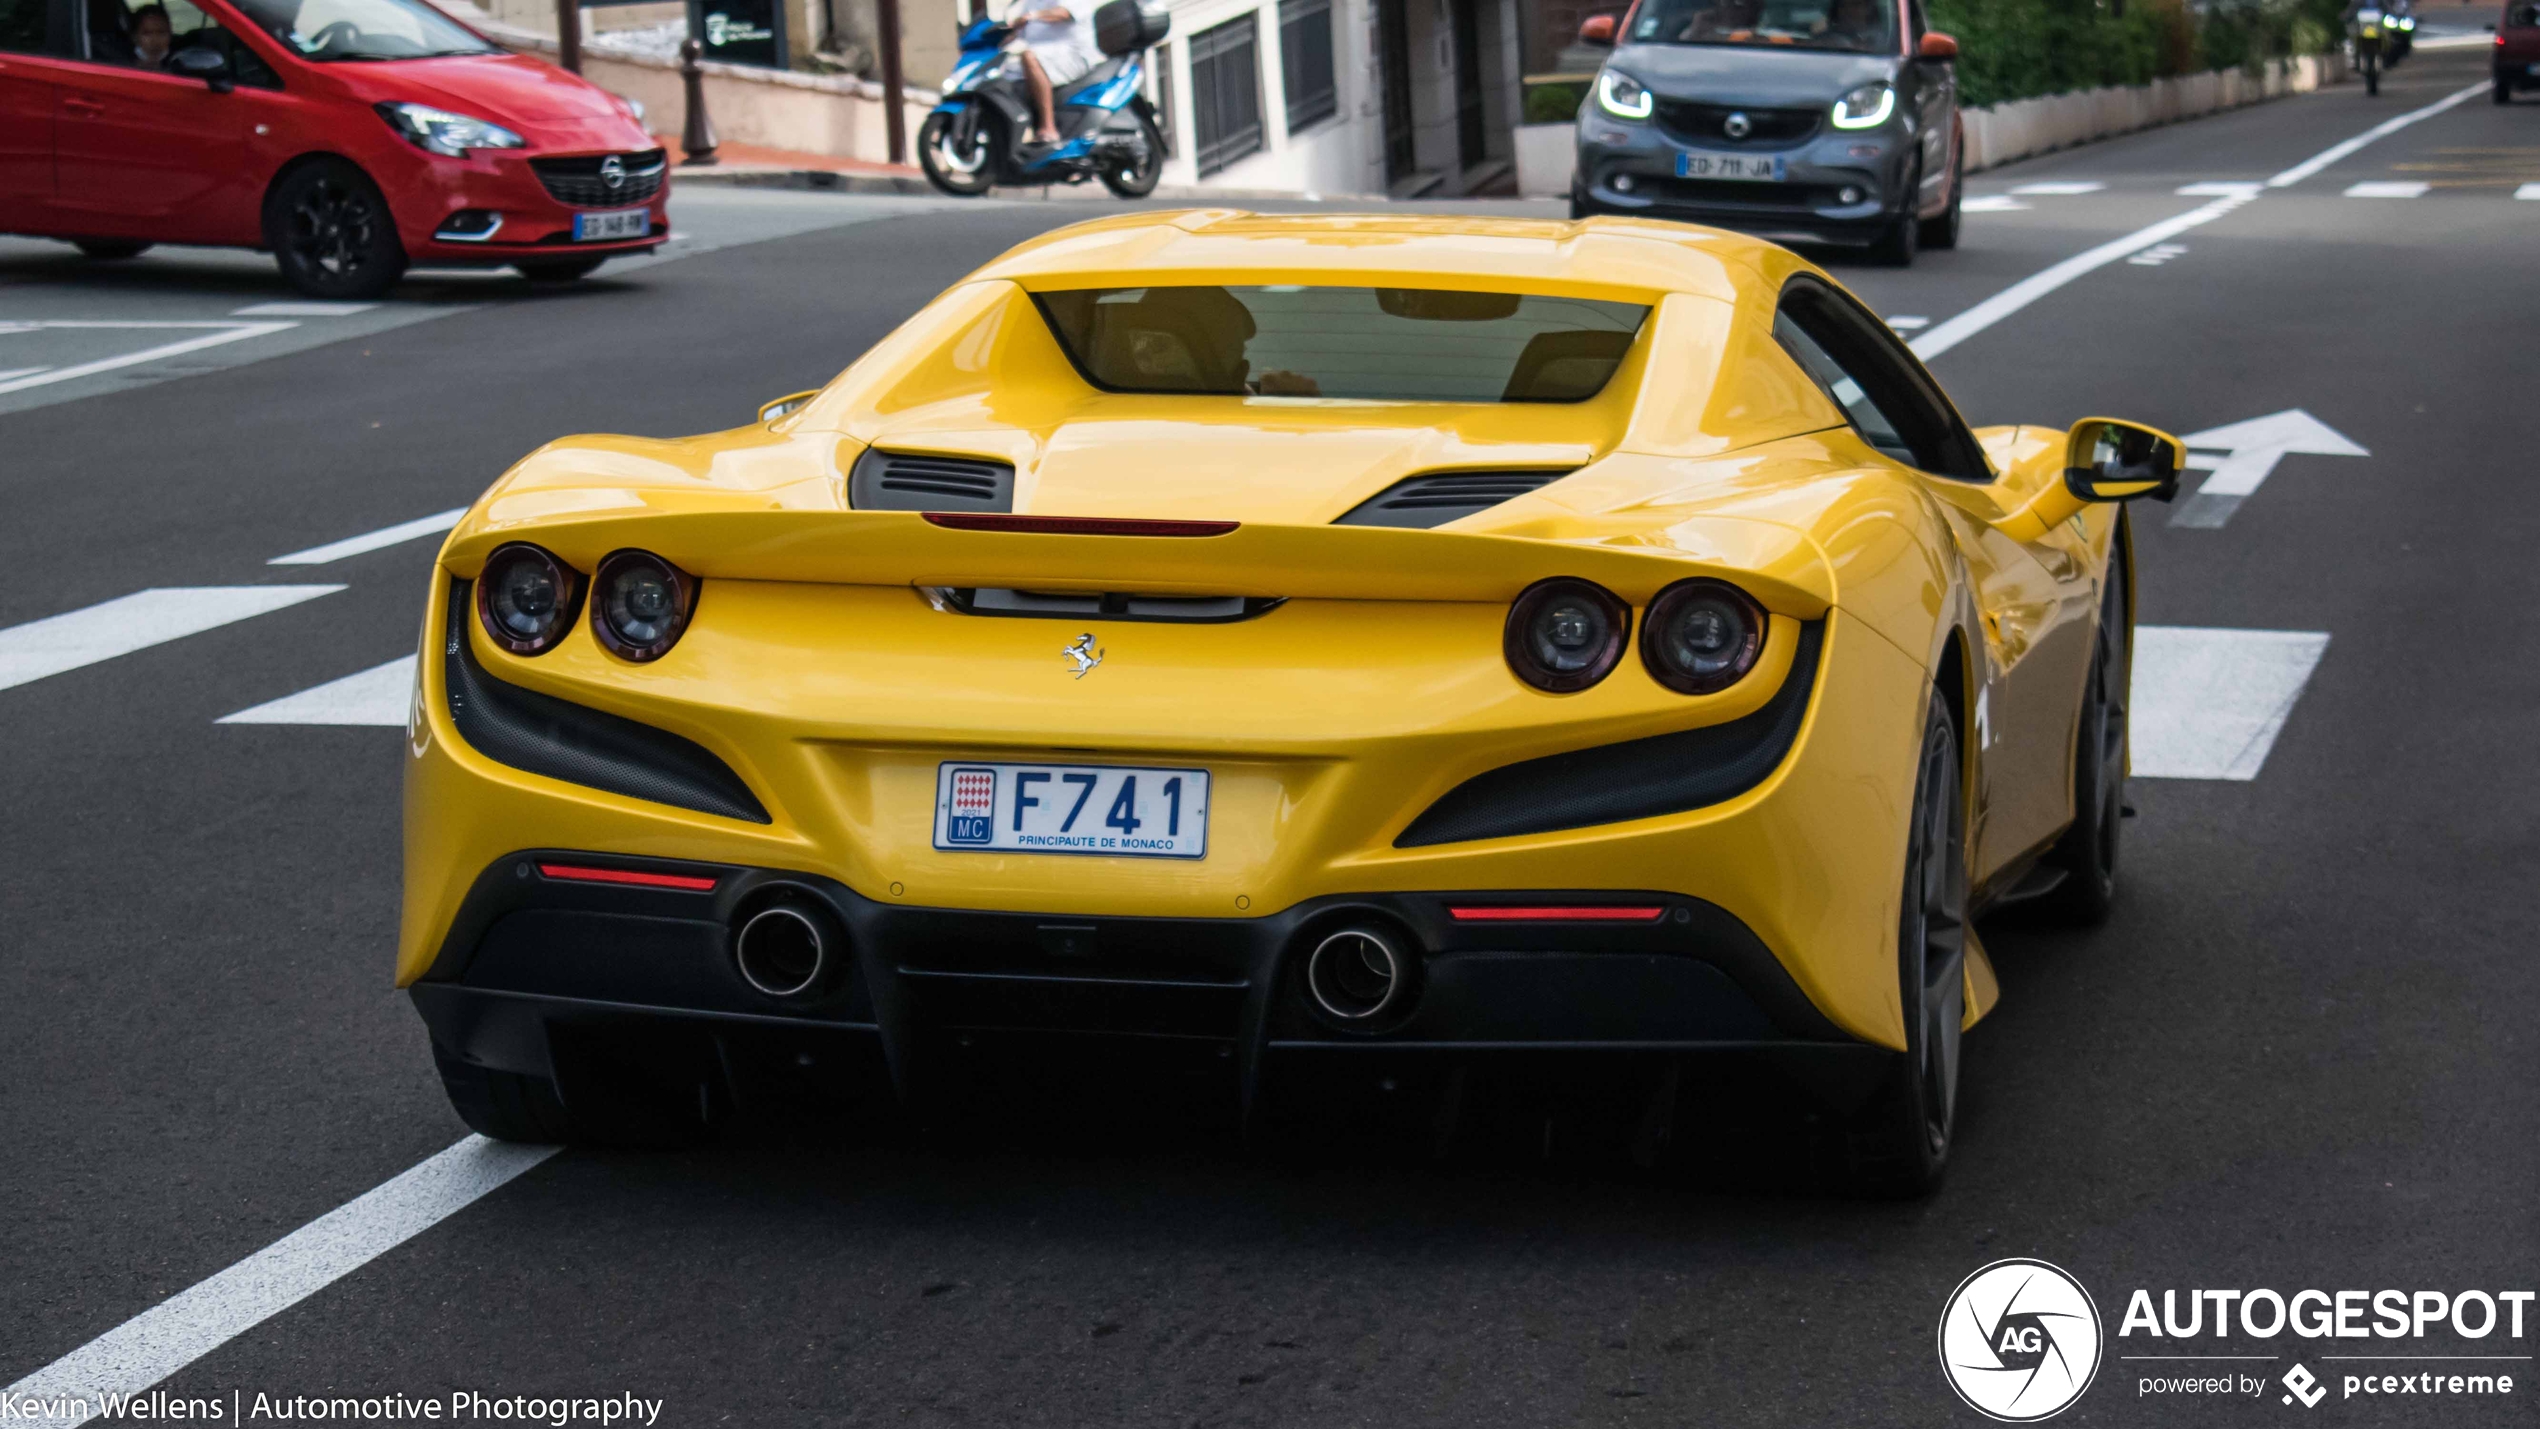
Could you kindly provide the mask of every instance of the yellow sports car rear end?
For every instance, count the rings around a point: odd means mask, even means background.
[[[409,740],[406,907],[399,960],[460,1110],[489,1135],[566,1138],[695,1119],[744,1067],[863,1060],[918,1097],[952,1045],[1046,1032],[1214,1049],[1244,1106],[1291,1069],[1376,1052],[1439,1061],[1505,1050],[1765,1055],[1862,1121],[1865,1175],[1928,1187],[1947,1153],[1959,1034],[1994,997],[1967,915],[1988,896],[2104,894],[2112,864],[2128,607],[2114,506],[2175,478],[2176,444],[2122,423],[1970,433],[1903,349],[1867,335],[1841,290],[1769,244],[1672,226],[1183,214],[1083,224],[1024,246],[950,291],[821,392],[754,427],[681,441],[577,437],[536,452],[486,494],[441,552]]]

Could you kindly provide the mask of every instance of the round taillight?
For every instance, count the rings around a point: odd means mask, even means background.
[[[1564,693],[1584,690],[1602,680],[1619,663],[1630,625],[1630,608],[1612,593],[1593,583],[1573,578],[1551,578],[1528,587],[1512,605],[1504,631],[1504,653],[1511,670],[1525,683],[1549,692]]]
[[[594,580],[593,628],[601,644],[617,656],[634,661],[650,661],[666,653],[683,634],[693,611],[698,587],[695,579],[648,552],[630,550],[614,553],[601,563]]]
[[[1642,658],[1653,678],[1671,690],[1687,694],[1712,694],[1737,682],[1753,668],[1762,652],[1767,626],[1766,614],[1748,594],[1720,580],[1692,579],[1667,586],[1649,603],[1640,641]]]
[[[516,543],[499,547],[489,556],[476,584],[476,604],[482,627],[496,645],[514,654],[537,655],[553,647],[571,628],[583,594],[581,576],[547,552],[533,545]]]

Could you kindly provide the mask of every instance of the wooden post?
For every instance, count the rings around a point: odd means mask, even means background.
[[[555,0],[559,27],[560,63],[565,70],[579,74],[582,68],[580,22],[580,0]]]
[[[877,35],[883,90],[888,161],[895,165],[905,164],[907,158],[901,28],[900,0],[876,0]]]

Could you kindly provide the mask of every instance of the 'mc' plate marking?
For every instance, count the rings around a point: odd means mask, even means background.
[[[949,762],[940,765],[933,845],[942,850],[1184,858],[1204,858],[1210,780],[1206,770],[1186,768]]]

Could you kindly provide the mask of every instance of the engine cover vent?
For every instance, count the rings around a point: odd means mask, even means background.
[[[1010,464],[977,458],[868,450],[857,461],[850,476],[850,503],[856,510],[960,512],[1011,512],[1015,472]]]
[[[1409,476],[1340,517],[1333,523],[1408,528],[1430,528],[1492,507],[1515,497],[1525,495],[1570,474],[1568,470],[1454,471]]]

